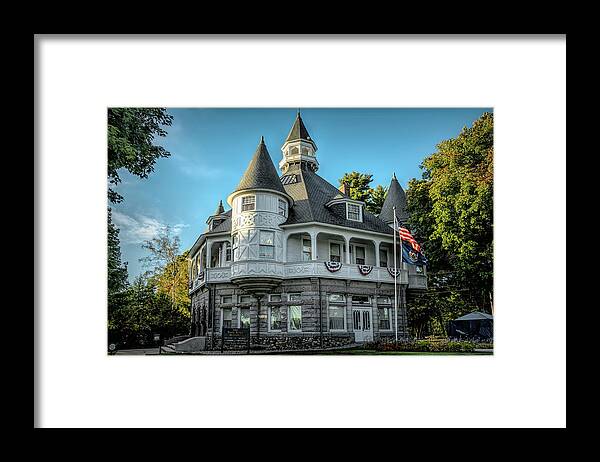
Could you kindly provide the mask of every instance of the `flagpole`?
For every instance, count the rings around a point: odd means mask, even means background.
[[[397,291],[397,265],[396,254],[397,250],[396,241],[396,235],[398,232],[396,214],[396,209],[394,205],[393,209],[394,221],[394,295],[395,299],[394,303],[395,313],[395,341],[397,345],[398,339],[398,327],[397,318],[398,320],[397,313],[398,309],[397,306],[398,302]]]

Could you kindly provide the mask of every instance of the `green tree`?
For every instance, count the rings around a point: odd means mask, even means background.
[[[367,202],[366,208],[370,212],[377,215],[380,213],[387,194],[387,188],[380,185],[377,185],[376,187],[370,190],[370,196]]]
[[[146,178],[153,171],[156,160],[162,157],[169,157],[170,153],[161,146],[154,144],[156,137],[164,137],[167,133],[163,127],[172,125],[173,117],[163,108],[108,108],[108,180],[111,185],[118,185],[120,181],[119,170],[123,168],[141,178]],[[121,203],[124,197],[109,187],[108,192],[109,201],[113,203]]]
[[[341,179],[339,180],[340,184],[346,183],[349,187],[349,195],[352,199],[365,202],[370,201],[371,191],[370,184],[372,181],[372,174],[367,174],[354,171],[349,173],[345,173]]]
[[[485,113],[470,127],[465,127],[456,138],[443,141],[437,145],[437,151],[426,158],[421,166],[424,171],[422,180],[411,179],[407,193],[407,204],[410,215],[409,224],[415,236],[421,243],[430,263],[428,272],[431,278],[440,277],[429,292],[421,297],[423,302],[437,306],[435,312],[441,326],[455,314],[459,315],[474,308],[491,312],[493,273],[493,114]]]
[[[372,189],[370,185],[373,182],[372,174],[353,171],[349,173],[345,173],[341,179],[339,180],[340,184],[346,183],[349,187],[349,195],[352,199],[365,202],[365,206],[368,211],[374,214],[380,213],[382,207],[387,193],[387,188],[379,185]]]
[[[112,221],[112,212],[110,208],[108,208],[108,265],[108,294],[110,295],[124,290],[127,286],[127,265],[121,262],[121,255],[119,235],[119,229],[115,227]]]
[[[190,300],[188,292],[188,252],[180,253],[180,238],[173,233],[171,228],[167,226],[155,237],[144,242],[142,247],[149,251],[149,255],[141,259],[150,269],[149,274],[158,294],[166,295],[169,299],[171,304],[184,315],[189,314]]]

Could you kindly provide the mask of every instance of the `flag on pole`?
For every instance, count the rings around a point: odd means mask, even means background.
[[[402,251],[401,253],[403,261],[414,265],[418,264],[427,265],[428,261],[423,252],[421,247],[414,238],[408,229],[399,225],[397,229],[401,240],[402,247]]]

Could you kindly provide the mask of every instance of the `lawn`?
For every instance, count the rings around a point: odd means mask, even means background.
[[[479,352],[419,352],[397,351],[382,351],[370,350],[359,348],[350,349],[311,351],[282,352],[274,352],[270,354],[317,355],[492,355],[493,351]]]

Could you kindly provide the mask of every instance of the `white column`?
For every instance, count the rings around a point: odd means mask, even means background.
[[[317,233],[313,231],[310,232],[311,244],[311,257],[312,261],[317,260]]]
[[[373,242],[375,246],[375,266],[378,267],[380,266],[380,254],[379,250],[380,242],[381,241],[373,240]]]
[[[205,267],[208,268],[210,268],[211,256],[211,250],[212,242],[207,239],[206,244],[207,249],[206,252],[206,263]]]
[[[345,235],[344,237],[345,255],[345,262],[346,264],[350,264],[350,259],[349,242],[350,238],[347,238]]]

